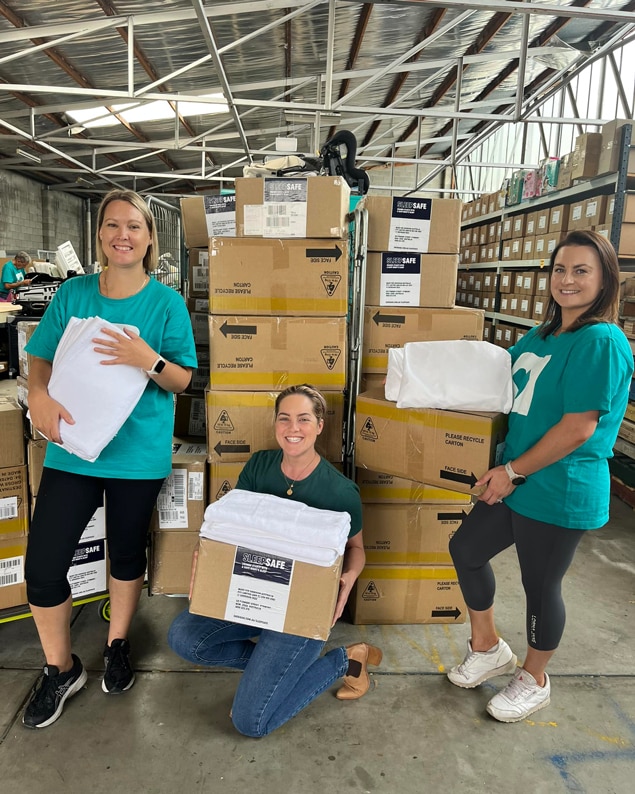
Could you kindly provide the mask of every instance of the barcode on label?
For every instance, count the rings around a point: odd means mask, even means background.
[[[0,499],[0,520],[10,519],[11,518],[17,518],[18,514],[17,497],[10,497],[6,498]]]
[[[24,581],[23,564],[23,557],[17,557],[0,560],[0,587],[14,585]]]

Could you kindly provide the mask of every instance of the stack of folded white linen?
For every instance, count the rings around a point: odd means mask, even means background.
[[[89,462],[94,462],[102,451],[115,436],[132,412],[144,391],[149,379],[146,373],[138,367],[123,364],[105,366],[100,363],[109,356],[95,352],[93,338],[106,338],[101,331],[105,328],[123,334],[122,327],[98,317],[81,319],[72,316],[61,338],[54,357],[51,376],[48,386],[49,395],[69,411],[76,424],[60,423],[61,448]],[[125,326],[135,330],[134,326]]]
[[[513,389],[511,356],[506,349],[484,341],[459,340],[406,343],[403,348],[390,348],[385,390],[386,400],[396,401],[398,408],[427,408],[465,411],[510,412],[513,400]]]
[[[348,513],[313,508],[304,504],[275,496],[234,489],[206,508],[204,519],[200,532],[201,537],[239,546],[244,546],[264,553],[280,555],[304,562],[324,567],[332,566],[344,551],[350,529],[350,517]]]

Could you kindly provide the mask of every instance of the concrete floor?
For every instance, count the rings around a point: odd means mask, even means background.
[[[130,638],[138,677],[133,689],[119,697],[105,696],[100,688],[101,654],[107,629],[94,602],[74,609],[73,623],[74,647],[89,671],[88,687],[68,702],[61,720],[45,730],[31,731],[21,725],[21,710],[43,663],[34,625],[30,618],[0,624],[0,792],[30,794],[126,792],[132,794],[194,793],[315,794],[322,791],[403,794],[439,791],[552,794],[559,792],[622,794],[635,791],[635,521],[632,509],[614,498],[611,523],[599,533],[590,533],[582,542],[564,586],[569,621],[561,648],[551,663],[552,705],[529,719],[513,725],[498,724],[485,713],[486,702],[505,679],[496,680],[473,690],[461,690],[448,683],[443,672],[463,658],[468,626],[353,626],[340,620],[328,645],[367,640],[384,648],[384,661],[373,676],[374,689],[359,702],[341,703],[328,691],[271,737],[253,741],[236,733],[228,716],[239,673],[198,670],[177,658],[164,641],[171,619],[186,605],[183,599],[143,596]],[[496,558],[498,629],[521,657],[524,647],[524,606],[515,554],[511,549]]]

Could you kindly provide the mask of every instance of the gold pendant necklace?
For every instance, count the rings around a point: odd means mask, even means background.
[[[100,283],[103,287],[103,293],[105,297],[110,297],[108,288],[107,279],[107,271],[103,271],[103,282],[100,277]],[[143,280],[140,286],[136,290],[126,297],[131,297],[139,293],[146,285],[149,281],[149,277],[147,273],[144,272]]]
[[[314,456],[295,479],[290,482],[287,478],[282,468],[282,461],[280,467],[283,478],[287,486],[286,494],[289,496],[293,496],[293,488],[297,481],[301,479],[303,474],[307,471],[310,466],[315,460],[315,456]]]

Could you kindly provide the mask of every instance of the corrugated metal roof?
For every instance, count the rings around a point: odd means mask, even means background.
[[[241,0],[225,4],[195,0],[164,0],[144,3],[103,0],[59,0],[55,2],[11,0],[0,7],[0,167],[22,171],[58,189],[99,194],[114,184],[168,196],[216,189],[231,182],[250,161],[258,162],[275,152],[275,137],[296,137],[298,152],[314,153],[337,128],[354,131],[358,142],[358,162],[367,167],[393,161],[438,159],[490,125],[522,115],[553,76],[572,68],[601,45],[615,46],[634,31],[633,0],[535,0],[531,4],[498,0],[362,3],[321,0]],[[90,107],[148,103],[165,98],[172,104],[171,119],[114,124],[77,130],[69,113]],[[224,94],[228,109],[219,115],[179,116],[179,102],[201,102],[207,94]],[[40,158],[40,163],[15,153],[18,148]]]

